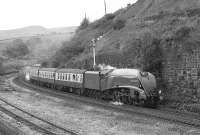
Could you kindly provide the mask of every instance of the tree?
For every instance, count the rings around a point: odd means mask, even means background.
[[[82,21],[79,27],[80,30],[83,29],[87,28],[89,24],[90,23],[88,18],[85,17]]]
[[[13,45],[8,47],[7,48],[4,52],[4,55],[6,55],[13,58],[15,57],[24,56],[28,54],[29,52],[29,50],[25,43],[24,43],[22,39],[17,39],[13,41]]]
[[[3,64],[1,58],[0,59],[0,74],[4,73],[3,72]]]

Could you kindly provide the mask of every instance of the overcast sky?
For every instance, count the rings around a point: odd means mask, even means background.
[[[40,25],[49,28],[55,27],[78,26],[85,15],[86,12],[88,18],[92,21],[96,20],[104,15],[104,0],[0,0],[0,30],[12,29],[17,28],[24,27],[32,25]],[[121,7],[125,7],[128,3],[133,3],[137,0],[106,0],[107,6],[107,11],[108,13],[113,12],[121,8]]]

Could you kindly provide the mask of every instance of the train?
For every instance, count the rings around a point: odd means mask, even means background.
[[[56,90],[60,90],[71,93],[77,94],[81,96],[91,97],[97,99],[101,99],[114,102],[120,102],[124,104],[135,105],[147,106],[152,107],[156,107],[159,101],[160,97],[161,91],[157,89],[156,84],[156,80],[155,76],[151,73],[142,71],[138,69],[129,69],[125,68],[117,69],[108,69],[97,71],[90,71],[82,69],[70,69],[48,68],[43,68],[39,67],[29,66],[24,69],[24,74],[25,80],[31,83]]]

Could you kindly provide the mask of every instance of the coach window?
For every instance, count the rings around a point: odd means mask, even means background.
[[[71,74],[69,72],[68,77],[68,81],[71,81]]]
[[[81,74],[78,74],[77,79],[78,82],[80,82],[80,78]]]
[[[66,72],[65,76],[66,82],[68,80],[68,76]]]
[[[57,80],[59,80],[59,74],[57,73],[56,72]]]
[[[75,74],[75,81],[77,82],[78,81],[77,78],[77,74]]]
[[[62,74],[60,72],[60,80],[62,80]]]
[[[73,74],[73,78],[72,81],[75,81],[75,74]]]
[[[59,73],[59,80],[61,80],[61,73]]]
[[[64,80],[66,81],[67,80],[66,73],[64,73]]]
[[[62,72],[62,80],[64,80],[64,74]]]
[[[64,73],[62,73],[62,80],[65,80],[64,75]]]
[[[84,81],[83,80],[83,75],[81,73],[80,78],[80,82]]]
[[[59,80],[61,80],[61,76],[59,72],[58,77],[59,75]]]

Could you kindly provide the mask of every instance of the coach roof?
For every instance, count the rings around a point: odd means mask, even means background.
[[[45,71],[54,72],[58,69],[54,68],[40,68],[40,71]]]
[[[87,70],[75,69],[66,69],[62,68],[64,69],[58,69],[56,72],[60,73],[58,72],[63,73],[80,73],[81,74],[85,72]]]

